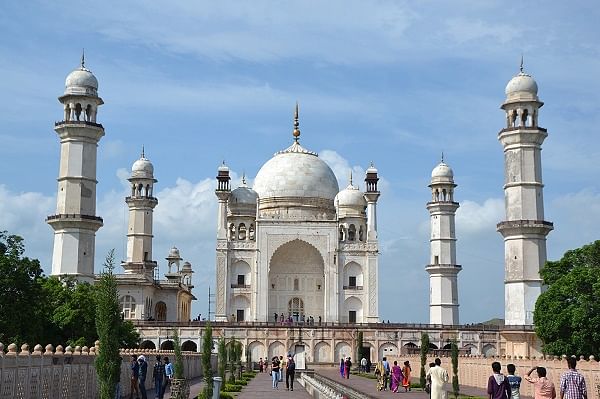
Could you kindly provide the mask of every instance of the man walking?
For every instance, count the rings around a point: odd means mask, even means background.
[[[383,390],[387,390],[388,384],[391,368],[388,361],[386,357],[382,357],[384,373],[383,380]]]
[[[293,391],[295,372],[295,362],[291,354],[288,354],[287,362],[286,375],[286,390]]]
[[[445,383],[447,383],[449,378],[446,370],[441,367],[441,359],[437,358],[435,360],[435,367],[429,369],[427,374],[430,378],[431,382],[431,391],[430,395],[431,399],[446,399],[446,392],[443,387]]]
[[[582,374],[576,370],[576,358],[572,357],[567,358],[568,371],[562,374],[560,381],[560,399],[587,399],[587,390],[585,380]]]
[[[160,399],[163,399],[168,385],[171,385],[171,381],[173,377],[174,373],[173,366],[168,357],[164,357],[164,363],[165,377],[161,392]]]
[[[138,358],[139,368],[139,374],[138,383],[140,392],[142,396],[142,399],[147,399],[146,387],[145,386],[146,382],[147,370],[148,364],[147,363],[144,355],[140,355]]]
[[[367,372],[366,365],[367,367],[367,361],[364,355],[360,361],[360,368],[361,372]]]
[[[164,376],[165,374],[165,368],[161,360],[161,358],[158,354],[156,357],[156,362],[153,368],[153,381],[155,389],[155,399],[162,399],[161,396]]]
[[[131,361],[130,366],[131,372],[130,399],[133,399],[134,391],[136,395],[135,398],[138,399],[140,394],[138,382],[139,377],[139,373],[140,367],[138,363],[135,355],[131,355]]]

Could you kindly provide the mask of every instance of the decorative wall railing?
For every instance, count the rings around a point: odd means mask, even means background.
[[[51,399],[55,398],[68,399],[85,399],[98,397],[98,381],[94,364],[98,350],[97,346],[91,348],[78,346],[74,348],[48,345],[44,348],[40,345],[36,345],[32,352],[27,344],[22,345],[20,349],[14,344],[10,344],[5,352],[4,345],[0,343],[0,399]],[[129,396],[130,390],[130,363],[132,355],[138,356],[142,354],[146,357],[148,364],[148,372],[146,382],[146,388],[151,392],[152,372],[157,355],[169,357],[174,362],[174,351],[138,350],[121,350],[122,360],[120,381],[122,395]],[[201,376],[201,365],[199,353],[184,352],[183,357],[185,377],[190,379]]]

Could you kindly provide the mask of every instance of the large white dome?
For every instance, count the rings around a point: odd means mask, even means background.
[[[274,155],[274,157],[264,164],[256,176],[253,189],[258,193],[260,199],[271,198],[300,197],[333,200],[339,191],[337,179],[329,166],[315,154],[301,147],[298,143],[294,143],[291,147]]]

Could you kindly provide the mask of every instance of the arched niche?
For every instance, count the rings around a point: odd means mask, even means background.
[[[325,319],[324,310],[324,261],[319,251],[312,245],[302,240],[295,239],[280,246],[273,254],[270,260],[268,277],[269,281],[269,293],[268,314],[283,314],[289,318],[289,300],[296,298],[302,301],[305,317],[312,316],[316,319],[320,316]]]
[[[343,273],[343,285],[348,288],[357,287],[363,287],[363,270],[361,265],[353,261],[351,261],[344,266]]]

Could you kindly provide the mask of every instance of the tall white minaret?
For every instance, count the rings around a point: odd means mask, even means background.
[[[217,241],[216,262],[216,306],[215,317],[216,321],[228,321],[227,306],[228,294],[227,285],[227,259],[228,255],[227,232],[227,204],[231,193],[229,168],[224,163],[218,168],[217,181],[217,186],[215,193],[218,199]]]
[[[506,113],[506,127],[499,132],[498,137],[504,149],[505,182],[504,186],[506,219],[498,224],[497,228],[504,238],[505,246],[505,325],[533,325],[533,312],[537,298],[543,289],[539,271],[546,261],[546,236],[553,228],[553,224],[544,220],[543,193],[541,158],[541,146],[547,135],[547,130],[538,126],[538,111],[543,104],[537,97],[538,88],[534,79],[523,71],[522,60],[520,73],[510,80],[505,90],[506,99],[501,107]]]
[[[453,179],[453,170],[443,161],[443,156],[441,163],[433,169],[430,187],[432,191],[432,200],[426,204],[430,213],[431,227],[430,250],[430,264],[425,267],[430,276],[430,324],[457,325],[459,321],[458,286],[457,277],[462,267],[456,263],[456,249],[455,216],[456,211],[459,207],[459,203],[454,201],[454,189],[456,185]]]
[[[56,214],[48,216],[46,221],[54,230],[54,241],[52,265],[52,275],[65,275],[72,276],[81,281],[93,282],[94,276],[95,233],[103,224],[102,218],[96,216],[96,170],[98,141],[105,135],[103,126],[96,122],[97,108],[104,103],[97,93],[98,81],[91,71],[85,67],[85,60],[82,54],[81,65],[67,76],[65,93],[58,99],[64,106],[64,119],[55,123],[55,130],[61,142]]]
[[[365,181],[366,189],[364,196],[367,202],[367,241],[377,241],[377,223],[376,206],[380,193],[378,189],[378,171],[371,162],[370,166],[366,171]]]
[[[127,235],[127,260],[121,264],[126,274],[142,274],[152,279],[157,262],[152,259],[153,221],[153,209],[157,206],[158,201],[153,194],[153,184],[157,182],[153,175],[154,169],[152,163],[145,156],[143,148],[142,153],[140,158],[133,163],[131,176],[128,180],[131,185],[131,195],[125,198],[129,209],[129,219]]]

